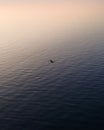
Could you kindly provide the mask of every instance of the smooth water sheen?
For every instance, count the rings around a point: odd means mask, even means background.
[[[24,25],[21,24],[22,29],[12,30],[10,31],[11,21],[7,29],[1,29],[8,34],[2,34],[2,39],[0,43],[0,130],[32,130],[69,129],[86,129],[90,128],[93,129],[103,125],[104,121],[104,29],[103,22],[94,22],[86,24],[79,23],[77,26],[74,22],[73,27],[68,23],[60,29],[60,27],[57,27],[58,23],[50,25],[45,24],[43,29],[39,29],[40,25],[36,28],[37,25],[34,24]],[[46,28],[46,34],[44,34],[45,28],[49,26],[49,32]],[[50,63],[50,59],[54,60],[54,64]],[[25,31],[30,28],[29,33]],[[45,23],[49,23],[48,19]],[[14,28],[17,26],[13,24]],[[41,36],[38,35],[42,32]],[[13,41],[12,38],[12,33],[13,35]],[[37,30],[39,31],[37,35]],[[28,28],[26,29],[26,25]]]

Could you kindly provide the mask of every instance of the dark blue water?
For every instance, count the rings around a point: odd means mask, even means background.
[[[0,60],[0,130],[34,130],[67,129],[90,129],[99,128],[99,126],[103,126],[104,120],[104,36],[104,31],[93,32],[95,31],[91,32],[77,36],[71,37],[54,38],[41,47],[35,47],[34,43],[26,43],[27,47],[25,44],[15,47],[16,42],[12,43],[11,42],[11,46],[8,45],[2,48]],[[52,58],[55,62],[52,64],[48,61]]]

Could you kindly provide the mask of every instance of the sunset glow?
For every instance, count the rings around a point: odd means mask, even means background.
[[[11,37],[10,35],[16,37],[21,35],[22,38],[21,30],[24,30],[24,33],[28,32],[30,31],[29,35],[30,34],[34,32],[34,34],[39,35],[43,35],[42,31],[43,32],[47,34],[50,31],[54,33],[63,29],[67,28],[68,26],[72,27],[72,23],[75,26],[79,23],[83,25],[84,23],[87,24],[92,22],[95,21],[103,20],[103,9],[104,11],[103,5],[99,3],[99,4],[92,3],[92,4],[82,2],[76,3],[78,2],[38,2],[30,3],[32,2],[23,3],[19,2],[17,3],[13,2],[9,3],[8,1],[8,4],[4,2],[5,3],[0,4],[0,32],[1,40],[3,37],[7,37],[3,39],[7,39]],[[26,36],[27,34],[23,34]],[[15,36],[13,35],[16,34]]]

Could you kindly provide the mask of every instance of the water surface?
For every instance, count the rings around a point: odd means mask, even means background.
[[[0,130],[29,130],[62,129],[88,129],[93,129],[103,125],[104,121],[104,54],[104,30],[103,19],[101,16],[98,20],[99,15],[95,15],[93,20],[89,19],[91,18],[90,14],[86,16],[77,14],[82,19],[77,19],[77,17],[72,17],[68,15],[67,10],[62,14],[58,12],[55,14],[50,11],[49,14],[45,12],[36,13],[36,9],[34,14],[34,9],[27,13],[20,15],[19,11],[12,12],[9,10],[11,12],[3,14],[2,19],[6,22],[0,21],[0,32],[1,36],[0,41]],[[52,64],[48,61],[52,58],[55,62]],[[19,12],[19,16],[15,15]],[[11,15],[16,16],[12,17]]]

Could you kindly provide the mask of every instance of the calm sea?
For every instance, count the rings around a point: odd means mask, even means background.
[[[12,39],[14,40],[9,39],[11,37],[13,37],[9,35],[10,28],[6,26],[2,35],[4,34],[9,37],[7,40],[6,38],[0,41],[0,130],[32,130],[69,129],[73,130],[76,129],[93,129],[103,125],[104,121],[104,27],[103,23],[94,23],[82,25],[78,24],[77,27],[69,27],[68,22],[65,27],[57,31],[55,29],[55,34],[49,31],[44,35],[42,34],[40,38],[38,34],[38,39],[34,38],[38,33],[31,29],[34,28],[34,24],[30,26],[31,30],[30,32],[26,32],[22,30],[25,35],[15,29],[15,35],[21,33],[21,37],[19,36]],[[51,58],[55,63],[50,63]],[[31,37],[27,35],[35,35]],[[11,32],[14,32],[12,29]],[[52,27],[50,30],[52,31]]]

